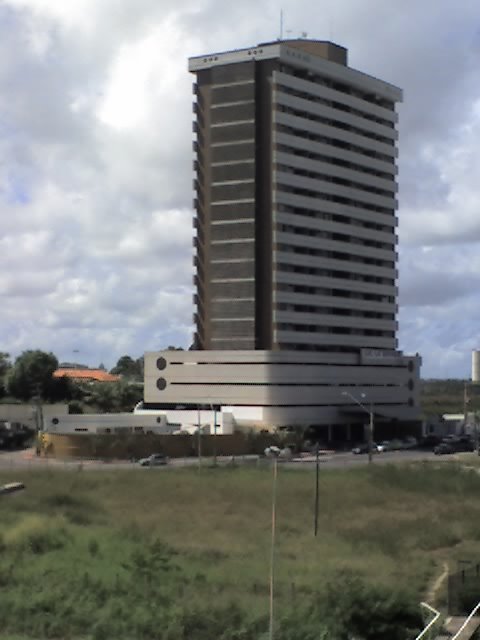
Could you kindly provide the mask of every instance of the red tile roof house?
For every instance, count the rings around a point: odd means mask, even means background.
[[[122,376],[110,374],[106,371],[99,369],[87,369],[65,368],[60,368],[53,372],[53,377],[56,378],[66,377],[77,381],[98,382],[116,382],[120,380]]]

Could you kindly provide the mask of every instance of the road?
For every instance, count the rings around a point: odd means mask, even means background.
[[[80,467],[84,470],[127,470],[139,468],[137,464],[127,461],[119,461],[105,462],[97,460],[63,460],[51,458],[38,458],[33,449],[12,452],[0,450],[0,470],[11,470],[57,469],[76,470]],[[372,464],[386,464],[430,460],[435,457],[432,451],[414,450],[404,450],[402,451],[392,451],[374,455]],[[332,452],[320,456],[319,460],[322,468],[349,468],[368,464],[368,455],[355,455],[349,452]],[[218,457],[218,464],[224,466],[234,462],[238,464],[262,465],[269,464],[269,460],[255,456],[239,456],[233,459],[229,457]],[[306,469],[315,467],[315,456],[310,456],[302,459],[297,458],[281,464],[293,469]],[[171,459],[168,465],[156,469],[172,469],[190,466],[199,466],[198,458],[178,458]],[[212,465],[212,459],[202,458],[202,465]],[[443,456],[444,459],[451,459],[453,456]]]
[[[430,451],[411,449],[413,450],[406,450],[390,451],[373,455],[373,464],[383,464],[429,460],[437,457]],[[368,455],[364,454],[355,455],[350,452],[337,452],[332,454],[328,454],[320,457],[320,463],[322,467],[333,468],[354,467],[368,464]],[[306,461],[299,462],[295,461],[289,462],[289,466],[302,467],[315,465],[315,458],[312,456]]]

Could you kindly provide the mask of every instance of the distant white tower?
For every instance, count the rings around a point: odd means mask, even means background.
[[[472,350],[472,383],[480,383],[480,350]]]

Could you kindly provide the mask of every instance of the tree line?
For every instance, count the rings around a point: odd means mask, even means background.
[[[110,372],[122,377],[118,382],[77,381],[66,377],[53,378],[53,374],[59,367],[58,359],[53,353],[39,350],[26,350],[12,362],[9,353],[0,352],[0,401],[45,402],[69,402],[70,411],[79,413],[95,411],[108,412],[131,411],[143,397],[143,357],[135,359],[128,355],[121,356]]]

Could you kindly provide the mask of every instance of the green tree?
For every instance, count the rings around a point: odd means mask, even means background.
[[[83,414],[84,412],[82,404],[79,400],[75,399],[74,399],[69,402],[68,408],[69,406],[69,413],[72,414]]]
[[[6,392],[6,376],[8,372],[11,367],[10,356],[7,352],[0,352],[0,397],[4,396]]]
[[[11,367],[12,366],[10,360],[10,354],[5,352],[0,352],[0,378],[4,378],[8,371]]]
[[[54,354],[36,350],[27,350],[17,357],[13,366],[7,374],[7,390],[14,397],[25,401],[37,396],[50,401],[56,401],[69,398],[71,393],[69,380],[64,378],[54,379],[52,374],[58,367],[58,361]]]
[[[125,355],[120,357],[115,366],[111,371],[111,373],[116,375],[120,375],[128,379],[135,379],[140,380],[143,376],[143,358],[133,359],[130,355]]]
[[[115,389],[115,384],[110,382],[95,382],[90,386],[88,399],[86,398],[89,404],[95,406],[102,412],[110,412],[118,410],[117,403],[117,395]]]
[[[133,411],[135,406],[143,397],[143,390],[141,385],[121,380],[118,382],[97,382],[89,384],[85,390],[85,394],[83,400],[89,405],[103,412],[120,412],[124,411],[129,412]]]
[[[117,406],[119,411],[125,411],[129,412],[133,411],[135,405],[143,399],[143,390],[142,385],[129,383],[122,380],[115,384],[115,390],[117,401]]]

